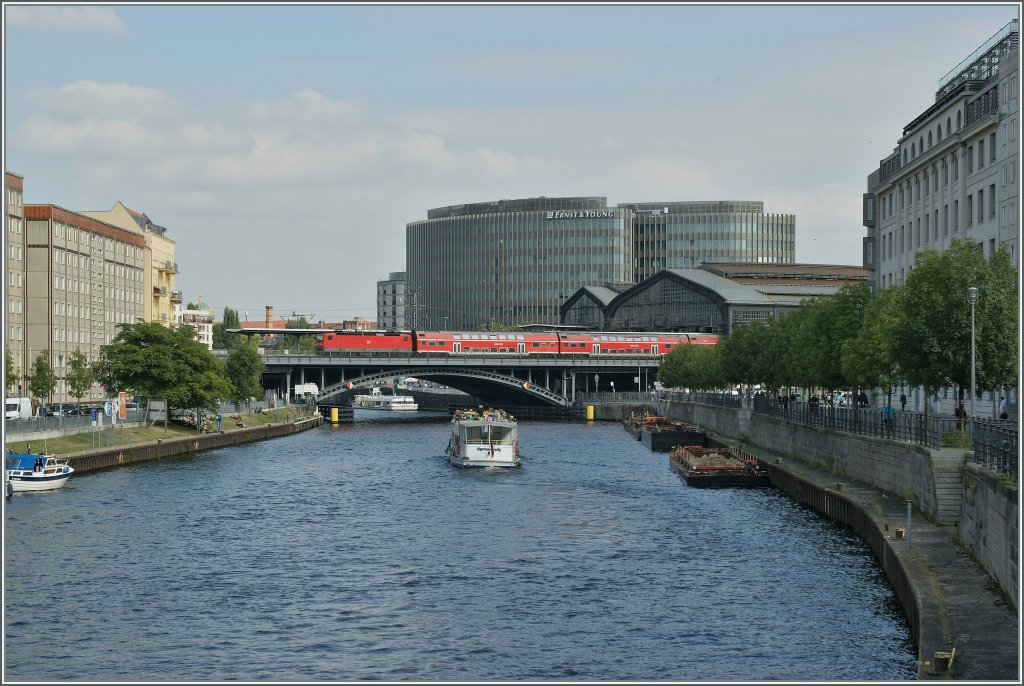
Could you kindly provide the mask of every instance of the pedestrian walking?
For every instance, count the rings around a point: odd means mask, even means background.
[[[905,411],[906,407],[907,399],[905,393],[900,392],[902,393],[901,394],[899,399],[901,404],[901,411]]]
[[[1006,400],[1004,396],[1001,396],[998,408],[1000,419],[1004,421],[1008,419],[1008,415],[1006,411]]]
[[[894,411],[891,403],[887,403],[883,411],[883,434],[892,435],[892,430]]]

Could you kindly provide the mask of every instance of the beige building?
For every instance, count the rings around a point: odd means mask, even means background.
[[[5,351],[11,351],[14,362],[14,373],[20,380],[28,369],[25,365],[26,337],[25,286],[27,282],[23,201],[23,177],[9,172],[5,172],[5,193],[6,197],[5,216],[4,264],[5,268],[3,321]],[[19,381],[8,379],[10,391],[16,396]]]
[[[24,370],[30,370],[33,358],[43,350],[49,350],[57,385],[56,393],[47,402],[60,402],[77,400],[68,395],[65,378],[71,354],[78,348],[91,363],[96,361],[102,345],[108,344],[117,333],[117,324],[136,321],[144,315],[144,240],[142,235],[53,205],[28,204],[23,206],[25,231],[23,309],[25,315],[24,334],[24,351],[20,366]],[[95,384],[83,401],[97,401],[104,398],[102,389]]]
[[[174,305],[181,302],[181,292],[175,289],[174,279],[178,272],[175,260],[175,242],[166,237],[166,228],[155,224],[145,215],[124,206],[121,202],[117,202],[111,210],[86,212],[82,214],[114,225],[131,232],[139,233],[145,238],[145,261],[146,265],[144,287],[147,295],[143,316],[147,322],[157,322],[169,327],[174,326]]]

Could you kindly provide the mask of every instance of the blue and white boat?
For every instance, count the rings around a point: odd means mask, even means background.
[[[10,483],[14,492],[39,491],[56,489],[63,486],[74,472],[66,458],[57,458],[44,454],[33,454],[10,454],[5,457],[5,477]]]
[[[455,412],[451,424],[452,433],[450,441],[445,451],[451,464],[458,467],[518,467],[520,463],[518,444],[517,423],[514,417],[501,410],[465,410]]]

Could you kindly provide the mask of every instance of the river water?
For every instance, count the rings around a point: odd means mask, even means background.
[[[650,452],[614,423],[520,423],[521,469],[460,470],[448,465],[442,453],[450,438],[446,418],[425,413],[404,416],[357,410],[355,423],[174,460],[74,476],[61,491],[16,495],[5,511],[6,680],[299,680],[514,681],[651,680],[913,680],[917,665],[906,619],[866,546],[854,535],[802,508],[774,489],[708,490],[687,487],[663,455]]]

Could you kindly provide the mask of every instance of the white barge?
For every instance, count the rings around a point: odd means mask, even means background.
[[[518,425],[514,417],[501,410],[461,410],[454,413],[451,425],[451,436],[449,444],[445,451],[451,464],[458,467],[516,467],[520,465],[518,445]]]
[[[371,390],[371,394],[355,395],[353,399],[353,406],[368,409],[395,411],[418,411],[418,406],[414,397],[405,395],[385,395],[381,394],[380,389],[375,387]]]

